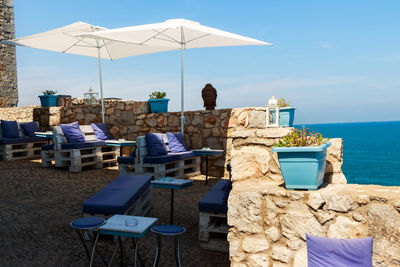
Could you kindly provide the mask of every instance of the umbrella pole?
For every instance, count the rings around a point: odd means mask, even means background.
[[[184,51],[183,46],[182,44],[181,51],[181,129],[182,137],[184,134],[184,126],[185,122],[184,111]]]
[[[100,87],[101,103],[101,110],[102,120],[103,124],[105,122],[104,109],[103,89],[102,77],[101,62],[101,58],[100,47],[98,47],[98,56],[99,74]]]

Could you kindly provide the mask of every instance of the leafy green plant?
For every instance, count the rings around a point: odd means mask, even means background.
[[[50,90],[46,90],[42,92],[44,96],[45,95],[54,95],[58,92],[56,91]]]
[[[156,91],[152,92],[149,96],[150,99],[161,99],[166,97],[166,92],[163,92]]]
[[[285,98],[282,98],[278,100],[277,103],[279,107],[289,107],[290,105],[290,103],[288,102],[286,102]]]
[[[318,146],[325,143],[330,139],[326,138],[323,138],[322,134],[320,133],[314,133],[314,130],[310,132],[309,128],[302,128],[301,130],[297,129],[294,129],[294,131],[290,133],[277,143],[273,146],[278,147],[290,147],[311,146]]]

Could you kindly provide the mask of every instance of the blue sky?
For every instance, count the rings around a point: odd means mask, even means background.
[[[229,1],[189,0],[185,1],[77,0],[14,0],[16,37],[22,37],[80,21],[109,28],[113,28],[160,22],[170,19],[181,18],[197,21],[204,25],[272,43],[274,46],[247,46],[193,49],[185,51],[185,110],[202,110],[201,90],[206,83],[211,83],[218,91],[217,108],[265,106],[270,96],[285,97],[296,109],[295,123],[317,123],[400,120],[400,21],[399,17],[400,1],[395,0],[375,1]],[[57,90],[61,94],[69,94],[81,98],[90,86],[99,91],[97,59],[88,57],[17,47],[17,64],[20,105],[39,104],[38,96],[45,89]],[[155,90],[166,91],[170,99],[169,111],[180,110],[180,51],[170,51],[121,59],[111,62],[103,59],[103,77],[105,97],[118,97],[135,100],[147,100],[149,94]]]

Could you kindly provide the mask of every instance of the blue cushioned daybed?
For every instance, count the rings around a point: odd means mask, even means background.
[[[151,208],[152,195],[151,176],[120,175],[92,197],[83,203],[83,210],[84,216],[98,216],[107,218],[115,214],[127,214],[139,216],[145,216]]]

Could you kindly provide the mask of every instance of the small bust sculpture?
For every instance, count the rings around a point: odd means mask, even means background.
[[[207,110],[215,110],[216,103],[217,93],[216,89],[210,84],[208,82],[202,90],[202,97],[204,102],[204,106],[206,109]]]

